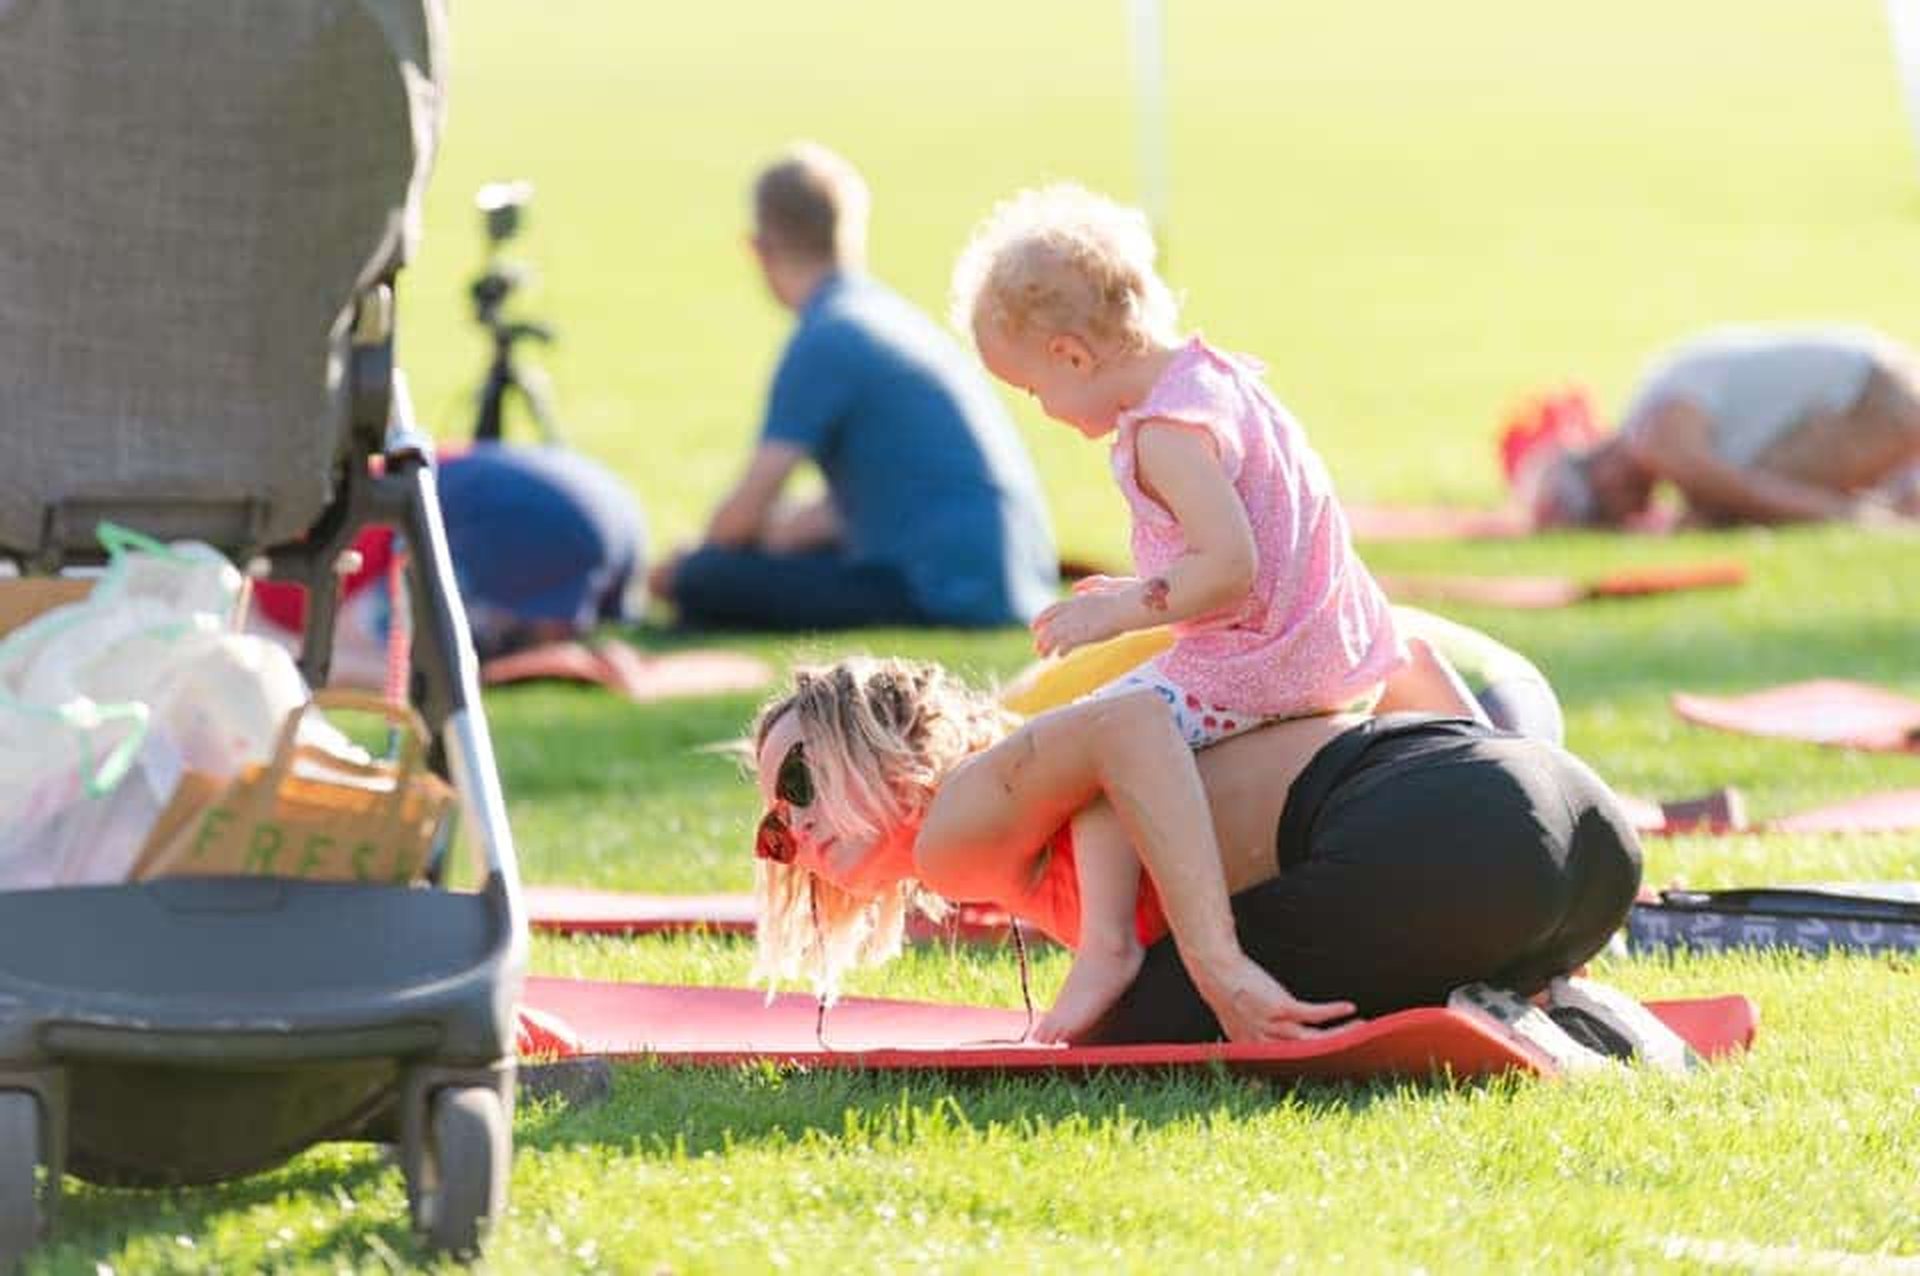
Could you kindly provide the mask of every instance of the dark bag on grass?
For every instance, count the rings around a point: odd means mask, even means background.
[[[1779,948],[1818,953],[1836,950],[1867,952],[1920,952],[1920,883],[1834,883],[1803,886],[1710,891],[1666,890],[1654,901],[1634,904],[1627,923],[1628,951],[1649,952],[1682,949],[1711,952],[1739,949]]]

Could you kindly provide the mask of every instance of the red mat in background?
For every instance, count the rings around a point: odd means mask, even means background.
[[[1361,1079],[1382,1076],[1426,1076],[1443,1067],[1464,1078],[1518,1070],[1546,1073],[1547,1067],[1473,1021],[1440,1008],[1401,1011],[1328,1036],[1305,1041],[1247,1045],[1227,1043],[1108,1046],[1044,1045],[1021,1040],[1028,1021],[1023,1011],[868,998],[843,999],[827,1016],[825,1050],[816,1037],[816,1004],[810,996],[785,993],[769,1002],[759,990],[627,984],[535,977],[528,980],[522,1005],[536,1026],[529,1043],[549,1053],[574,1053],[710,1066],[766,1061],[820,1068],[964,1071],[1031,1071],[1208,1066],[1221,1063],[1237,1072],[1271,1076]],[[1757,1008],[1742,996],[1648,1003],[1650,1008],[1708,1058],[1726,1055],[1750,1045],[1757,1025]]]
[[[527,886],[523,892],[533,930],[577,934],[637,934],[702,930],[724,933],[753,933],[756,918],[752,896],[745,894],[663,895],[567,887]]]
[[[1798,813],[1769,822],[1765,827],[1769,831],[1796,833],[1851,833],[1896,832],[1920,829],[1920,789],[1874,794],[1825,807]]]
[[[1742,831],[1748,828],[1743,798],[1736,789],[1723,788],[1696,798],[1656,801],[1622,794],[1618,798],[1626,808],[1633,827],[1642,834],[1667,835],[1684,834],[1722,834]]]
[[[1453,507],[1399,507],[1358,505],[1345,507],[1346,517],[1355,539],[1372,540],[1498,539],[1530,535],[1534,530],[1531,519],[1525,512],[1515,509],[1472,509]]]
[[[1636,831],[1644,835],[1721,835],[1744,832],[1851,834],[1886,833],[1920,830],[1920,790],[1904,790],[1870,794],[1760,822],[1749,822],[1745,817],[1743,800],[1735,797],[1731,805],[1722,797],[1728,790],[1696,799],[1660,803],[1622,795],[1621,800]]]
[[[774,674],[770,667],[758,659],[738,653],[716,650],[694,650],[646,654],[615,638],[591,646],[575,641],[549,643],[488,660],[482,666],[483,681],[490,686],[537,680],[558,680],[600,685],[640,704],[670,698],[755,690],[766,685]]]
[[[1393,601],[1418,603],[1455,602],[1523,609],[1554,609],[1592,600],[1640,597],[1681,591],[1738,586],[1748,578],[1745,565],[1734,560],[1644,567],[1620,571],[1589,580],[1557,576],[1389,575],[1378,576],[1384,590]]]
[[[1670,698],[1674,712],[1685,721],[1740,733],[1876,751],[1920,752],[1920,701],[1883,688],[1846,680],[1824,679],[1786,685],[1741,696],[1717,697],[1677,693]]]
[[[536,931],[564,934],[639,934],[695,931],[752,934],[756,921],[753,897],[747,894],[660,895],[572,887],[527,886],[524,893],[531,926]],[[1008,933],[1008,914],[991,904],[956,905],[945,918],[935,921],[915,913],[908,920],[908,938],[918,941],[956,940],[969,941],[1001,939]],[[1039,933],[1028,927],[1027,935],[1039,941]]]

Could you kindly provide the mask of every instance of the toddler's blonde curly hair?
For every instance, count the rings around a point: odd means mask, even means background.
[[[956,264],[952,277],[951,322],[967,337],[986,324],[1007,337],[1067,332],[1117,344],[1132,354],[1177,343],[1177,302],[1155,268],[1157,249],[1146,214],[1074,184],[1062,183],[1022,191],[996,205],[974,231]]]
[[[946,773],[965,758],[994,744],[1020,720],[936,664],[855,656],[829,666],[797,668],[792,690],[771,700],[757,716],[752,734],[755,756],[776,722],[795,714],[821,814],[839,838],[870,839],[922,817]],[[801,867],[756,859],[756,980],[808,979],[817,994],[831,1002],[846,971],[887,961],[899,952],[909,906],[939,917],[946,905],[910,879],[870,900],[847,892]]]

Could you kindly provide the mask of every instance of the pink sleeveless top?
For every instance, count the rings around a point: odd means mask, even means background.
[[[1187,550],[1181,530],[1167,510],[1141,490],[1136,473],[1136,438],[1141,422],[1155,419],[1175,422],[1207,433],[1248,516],[1258,560],[1254,586],[1240,603],[1175,625],[1176,643],[1154,663],[1186,692],[1226,710],[1271,717],[1300,716],[1339,709],[1368,694],[1406,658],[1383,593],[1352,547],[1349,529],[1324,465],[1301,428],[1261,380],[1262,365],[1242,356],[1224,354],[1195,336],[1179,351],[1142,403],[1120,416],[1112,450],[1112,469],[1132,513],[1132,548],[1136,571],[1143,579],[1163,572]]]

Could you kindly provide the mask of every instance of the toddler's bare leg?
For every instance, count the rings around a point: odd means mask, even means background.
[[[1048,1042],[1070,1040],[1087,1030],[1114,1002],[1138,974],[1145,952],[1138,938],[1134,918],[1141,873],[1139,860],[1126,847],[1109,843],[1105,851],[1095,851],[1095,845],[1077,847],[1076,869],[1080,892],[1080,935],[1070,970],[1052,1006],[1036,1027],[1035,1039]]]

